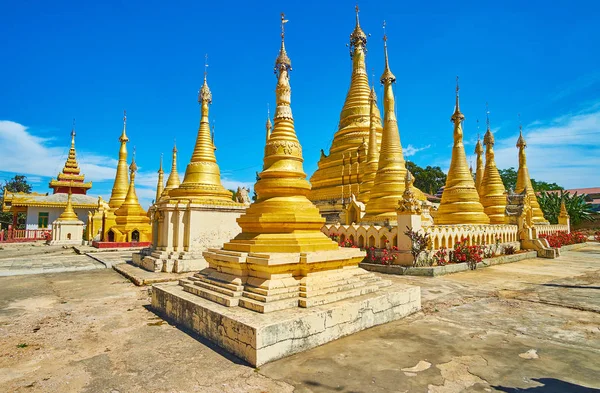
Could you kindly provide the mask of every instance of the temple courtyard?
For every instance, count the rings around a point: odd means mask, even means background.
[[[384,276],[395,282],[421,286],[423,310],[404,319],[366,330],[255,369],[208,342],[165,322],[149,308],[151,287],[137,287],[114,270],[86,255],[77,255],[70,249],[39,247],[0,250],[0,268],[5,273],[0,282],[0,390],[14,392],[324,392],[600,392],[600,245],[591,242],[585,248],[563,252],[560,258],[552,260],[538,258],[439,277]],[[18,266],[44,270],[44,274],[8,275],[7,271],[18,272]],[[122,262],[127,253],[97,253],[113,263]]]

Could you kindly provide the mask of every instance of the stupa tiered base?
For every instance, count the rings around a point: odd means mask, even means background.
[[[154,284],[152,294],[152,307],[160,314],[170,320],[206,338],[255,367],[326,343],[371,327],[400,319],[421,309],[420,287],[396,284],[381,288],[377,291],[333,302],[306,308],[296,308],[274,311],[267,314],[254,312],[240,307],[227,307],[187,291],[183,285],[169,284]],[[237,289],[233,283],[230,291],[235,293]],[[224,292],[218,292],[216,296],[221,296]]]
[[[137,266],[152,272],[159,272],[178,273],[199,271],[209,266],[202,254],[202,250],[188,252],[186,251],[182,252],[154,250],[148,253],[137,253],[132,255],[132,262]]]

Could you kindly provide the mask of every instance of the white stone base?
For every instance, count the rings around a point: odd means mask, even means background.
[[[202,252],[170,252],[153,251],[150,255],[134,254],[132,260],[134,264],[148,271],[155,272],[182,273],[195,271],[199,271],[208,267],[208,264],[202,255]]]
[[[82,245],[82,241],[81,239],[79,240],[53,240],[47,243],[50,245]]]
[[[319,306],[289,309],[263,314],[237,307],[227,307],[184,291],[183,287],[174,283],[153,285],[152,294],[152,307],[160,314],[172,321],[206,338],[254,366],[258,366],[326,343],[362,330],[402,318],[421,309],[421,295],[419,287],[400,284],[394,284],[372,293]]]

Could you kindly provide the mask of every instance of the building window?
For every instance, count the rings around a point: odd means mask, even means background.
[[[48,221],[49,213],[47,212],[39,212],[38,217],[38,228],[40,229],[44,229],[48,228]]]

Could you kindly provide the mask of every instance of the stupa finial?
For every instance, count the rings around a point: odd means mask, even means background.
[[[289,21],[285,17],[284,13],[280,13],[281,21],[281,45],[279,53],[276,59],[274,70],[275,73],[278,77],[283,67],[287,71],[292,69],[291,61],[286,52],[284,38],[285,40],[285,24]]]
[[[266,141],[268,141],[270,137],[272,128],[272,124],[270,118],[270,110],[268,102],[267,105],[267,112],[266,131]]]
[[[120,142],[128,142],[129,140],[126,134],[126,127],[127,117],[126,110],[124,110],[123,113],[123,127],[122,134],[119,139]]]
[[[451,118],[451,121],[455,123],[463,121],[465,119],[464,115],[460,112],[459,101],[459,89],[460,91],[459,82],[459,76],[456,76],[456,81],[455,100],[455,110]]]
[[[491,131],[490,124],[489,114],[490,114],[488,103],[486,101],[486,127],[487,127],[483,142],[484,142],[484,145],[489,146],[493,146],[495,143],[495,139]]]
[[[380,79],[380,81],[383,85],[388,80],[395,84],[396,78],[394,75],[391,71],[389,66],[388,53],[387,44],[386,23],[384,19],[383,23],[383,27],[384,33],[383,38],[384,46],[384,50],[385,66],[384,71]]]

